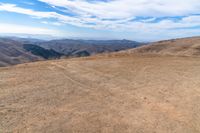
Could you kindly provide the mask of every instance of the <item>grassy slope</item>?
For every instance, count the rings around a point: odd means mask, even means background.
[[[82,132],[89,133],[95,132],[114,133],[118,132],[123,133],[127,132],[138,133],[151,133],[155,132],[164,133],[199,133],[200,131],[200,77],[200,59],[189,57],[147,56],[121,55],[110,57],[100,56],[67,60],[49,61],[25,64],[7,68],[0,68],[0,132],[54,132]]]

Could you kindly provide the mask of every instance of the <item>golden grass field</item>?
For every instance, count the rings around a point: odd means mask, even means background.
[[[44,61],[33,63],[19,65],[10,67],[0,68],[0,132],[4,133],[8,132],[25,133],[33,132],[56,133],[200,133],[200,58],[190,57],[162,56],[154,55],[143,56],[131,54],[127,55],[120,54],[118,55],[109,55],[95,56],[86,58],[68,59],[64,59],[52,61]]]

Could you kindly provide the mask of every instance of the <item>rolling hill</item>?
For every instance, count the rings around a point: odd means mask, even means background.
[[[42,40],[26,38],[9,37],[7,38],[0,38],[0,67],[2,66],[6,66],[19,64],[29,62],[44,60],[51,59],[55,59],[63,57],[80,57],[93,55],[101,53],[118,51],[136,47],[142,45],[141,43],[125,40],[116,40],[104,41],[74,40],[62,40],[42,41]]]
[[[30,52],[35,55],[41,57],[45,59],[52,59],[61,58],[63,55],[64,57],[64,55],[55,51],[51,49],[50,50],[46,49],[43,48],[36,45],[30,44],[23,44],[23,48],[27,51]]]
[[[0,38],[0,67],[2,66],[6,66],[19,64],[24,63],[37,61],[49,59],[54,59],[59,58],[64,54],[61,54],[53,50],[51,50],[45,49],[39,46],[31,44],[23,44],[26,42],[23,42],[20,40],[5,38]]]
[[[200,37],[193,37],[189,38],[175,39],[169,40],[156,42],[139,48],[133,49],[124,52],[127,53],[132,53],[147,54],[151,54],[166,55],[183,56],[200,56]]]
[[[32,54],[31,53],[26,51],[23,47],[23,44],[19,41],[17,41],[5,38],[0,38],[0,66],[4,66],[13,65],[17,64],[22,63],[33,61],[42,60],[42,58]]]
[[[72,56],[79,57],[84,53],[87,55],[93,55],[101,53],[108,53],[113,52],[130,49],[131,48],[135,48],[144,44],[138,42],[126,40],[76,40],[68,39],[64,39],[62,40],[55,40],[44,42],[37,43],[37,45],[47,49],[52,49],[58,52],[68,56]]]
[[[23,133],[30,132],[44,132],[53,133],[57,132],[94,133],[200,133],[200,60],[195,55],[191,54],[187,57],[180,54],[173,54],[173,56],[169,56],[160,45],[164,45],[167,50],[171,52],[171,48],[179,47],[180,43],[185,44],[189,50],[191,48],[188,43],[196,45],[198,38],[192,38],[191,42],[189,38],[175,40],[170,43],[170,41],[159,42],[150,46],[135,49],[111,54],[105,54],[79,58],[53,60],[30,63],[22,64],[10,67],[6,67],[0,68],[0,132],[18,132]],[[185,48],[178,51],[185,51]]]

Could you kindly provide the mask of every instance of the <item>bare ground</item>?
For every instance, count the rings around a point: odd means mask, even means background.
[[[95,57],[65,60],[39,62],[3,68],[0,69],[0,132],[22,132],[71,133],[69,132],[77,133],[79,132],[84,133],[136,133],[200,133],[200,58],[185,57],[155,56],[134,56],[128,55],[126,56],[100,57]]]

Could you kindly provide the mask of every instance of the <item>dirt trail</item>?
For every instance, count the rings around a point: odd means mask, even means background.
[[[67,133],[65,132],[102,133],[156,133],[200,133],[200,59],[191,57],[145,56],[124,55],[126,56],[100,57],[93,57],[76,59],[51,61],[39,62],[4,68],[0,68],[0,132],[46,132],[50,133],[56,132]]]

